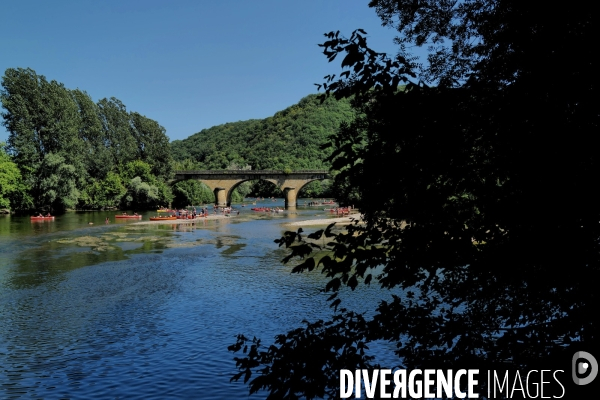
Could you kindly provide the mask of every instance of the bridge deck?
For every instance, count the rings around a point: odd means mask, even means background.
[[[173,171],[177,175],[258,175],[284,175],[317,174],[329,174],[329,170],[300,170],[296,171],[286,172],[279,170],[184,170],[180,171]]]

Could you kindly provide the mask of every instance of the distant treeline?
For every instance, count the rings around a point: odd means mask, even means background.
[[[59,212],[68,209],[150,209],[169,204],[180,207],[214,202],[214,195],[206,185],[193,181],[179,182],[171,187],[168,183],[175,169],[268,169],[290,171],[304,169],[328,169],[329,165],[323,161],[330,153],[321,147],[343,122],[354,118],[350,102],[328,99],[323,103],[314,95],[307,96],[298,103],[266,119],[243,121],[216,126],[170,144],[165,129],[159,123],[136,112],[128,111],[123,103],[114,97],[101,99],[96,104],[85,91],[68,89],[61,83],[49,80],[30,69],[7,69],[2,79],[0,95],[3,123],[9,133],[8,142],[0,145],[0,208],[16,211],[46,211]],[[277,188],[267,182],[246,182],[235,190],[231,200],[240,201],[247,195],[280,195]],[[329,196],[329,182],[313,182],[305,187],[301,196]]]

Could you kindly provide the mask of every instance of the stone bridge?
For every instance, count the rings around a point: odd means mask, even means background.
[[[329,177],[329,172],[326,170],[306,170],[289,172],[270,170],[198,170],[196,171],[175,171],[175,181],[187,180],[192,179],[200,181],[207,185],[215,194],[215,203],[219,206],[225,206],[230,205],[232,192],[237,186],[243,182],[251,180],[265,180],[274,183],[284,194],[286,208],[296,207],[297,195],[301,188],[310,182],[317,180],[322,180]]]

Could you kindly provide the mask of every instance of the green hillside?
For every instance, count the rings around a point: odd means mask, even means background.
[[[228,123],[202,130],[186,139],[173,141],[171,147],[176,169],[222,169],[243,167],[249,165],[253,170],[264,169],[287,170],[316,169],[328,169],[329,165],[323,161],[329,154],[329,150],[324,150],[320,148],[337,129],[341,122],[353,119],[354,113],[348,100],[337,100],[330,98],[322,103],[317,95],[309,95],[296,104],[278,112],[274,116],[259,120],[251,120]]]

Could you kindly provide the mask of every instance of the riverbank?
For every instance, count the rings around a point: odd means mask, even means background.
[[[353,214],[348,216],[335,218],[329,218],[300,221],[286,223],[283,225],[292,226],[303,226],[324,225],[328,225],[335,222],[338,225],[345,225],[353,223],[354,221],[358,219],[360,224],[362,221],[362,215],[357,213],[358,214]]]
[[[348,216],[333,218],[314,219],[299,221],[284,223],[287,226],[309,226],[328,225],[335,222],[338,225],[345,225],[353,223],[358,219],[360,224],[363,215],[357,213]],[[200,217],[192,220],[188,219],[167,220],[161,221],[143,221],[131,223],[130,225],[158,225],[163,224],[167,225],[172,224],[190,224],[202,221],[220,219],[227,219],[236,217],[236,215],[232,216],[228,216],[220,214],[215,215],[210,215],[206,217]]]

